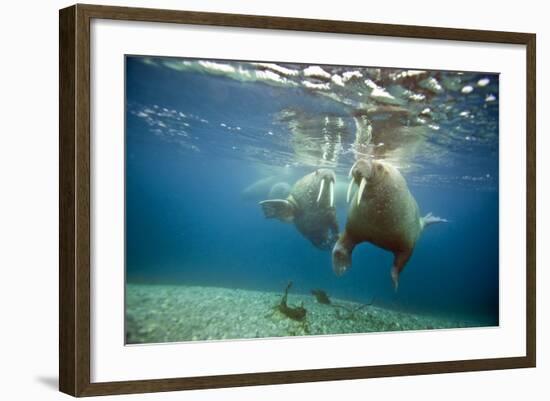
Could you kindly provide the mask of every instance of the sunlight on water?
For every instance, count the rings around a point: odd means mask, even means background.
[[[498,74],[492,74],[332,66],[169,59],[165,58],[143,58],[138,61],[161,70],[215,77],[261,88],[270,87],[269,94],[284,106],[271,115],[268,126],[255,124],[244,115],[217,110],[212,119],[160,104],[129,104],[130,112],[144,121],[154,135],[178,144],[187,151],[220,154],[228,152],[234,157],[276,168],[288,166],[332,167],[342,174],[359,157],[366,155],[387,160],[409,174],[413,183],[427,185],[457,185],[487,189],[497,189],[498,165],[494,160],[486,160],[487,155],[495,156],[498,150]],[[232,87],[230,82],[219,82],[211,90],[221,92],[212,96],[224,96],[225,86]]]

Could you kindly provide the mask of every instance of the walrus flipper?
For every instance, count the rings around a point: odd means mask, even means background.
[[[266,200],[259,203],[262,208],[265,217],[269,219],[270,218],[276,218],[284,222],[293,222],[295,213],[295,208],[293,204],[287,200],[279,199],[274,199],[272,200]]]
[[[391,269],[391,276],[395,292],[398,290],[399,282],[399,276],[405,266],[410,258],[412,254],[412,250],[408,250],[406,251],[394,252],[394,260],[393,265]]]
[[[424,228],[430,225],[438,223],[445,223],[449,221],[446,219],[435,216],[431,213],[428,213],[427,215],[421,218],[422,228]]]
[[[351,266],[352,262],[351,256],[353,250],[356,244],[348,238],[345,231],[339,238],[335,244],[332,253],[333,270],[336,275],[340,276],[346,272]]]

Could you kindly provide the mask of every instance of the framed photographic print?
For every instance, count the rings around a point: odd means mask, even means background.
[[[535,34],[83,5],[60,10],[60,391],[76,396],[84,396],[530,367],[535,367]]]

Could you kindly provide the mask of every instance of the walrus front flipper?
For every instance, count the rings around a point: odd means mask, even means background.
[[[352,261],[351,257],[355,244],[354,242],[349,240],[349,239],[344,232],[339,238],[334,247],[332,252],[332,256],[333,270],[338,277],[343,274],[351,267]]]
[[[422,229],[432,224],[441,223],[445,223],[449,221],[446,219],[435,216],[434,217],[432,213],[428,213],[427,215],[421,218],[422,225]]]
[[[287,200],[279,199],[272,200],[266,200],[259,203],[261,205],[265,218],[276,218],[282,221],[287,222],[293,222],[295,213],[295,208],[293,204]]]

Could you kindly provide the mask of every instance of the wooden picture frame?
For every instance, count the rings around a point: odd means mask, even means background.
[[[536,57],[536,38],[535,34],[352,22],[227,14],[86,5],[75,5],[59,11],[60,36],[59,105],[60,143],[60,194],[59,211],[60,223],[59,362],[59,391],[75,396],[86,396],[273,384],[368,378],[455,372],[534,367],[536,359],[536,338],[535,215],[535,183]],[[526,139],[527,143],[526,243],[527,257],[525,263],[526,285],[526,356],[406,364],[255,373],[110,382],[90,382],[91,351],[90,318],[90,172],[90,23],[92,19],[101,19],[200,25],[382,36],[524,45],[526,49],[527,93]]]

